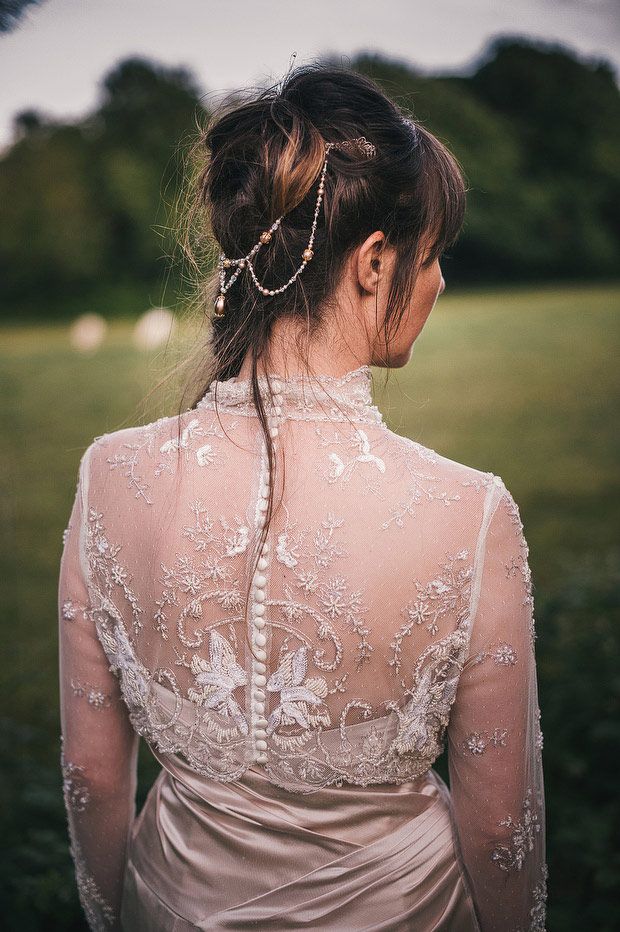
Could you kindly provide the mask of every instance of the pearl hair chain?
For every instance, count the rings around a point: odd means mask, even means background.
[[[265,288],[258,280],[253,267],[252,261],[263,245],[270,243],[273,234],[277,232],[285,215],[280,216],[267,231],[262,232],[258,242],[254,245],[246,256],[237,259],[229,258],[222,252],[219,259],[218,266],[220,285],[220,292],[215,302],[214,316],[220,318],[225,316],[225,295],[244,269],[248,268],[255,287],[265,296],[272,296],[284,292],[300,275],[314,256],[313,248],[320,207],[325,189],[324,185],[329,153],[333,149],[361,151],[368,158],[372,158],[376,152],[376,147],[363,136],[337,143],[331,142],[325,143],[325,156],[321,173],[312,227],[308,243],[302,254],[302,263],[284,286],[274,289]],[[226,270],[237,266],[228,282],[226,282]]]

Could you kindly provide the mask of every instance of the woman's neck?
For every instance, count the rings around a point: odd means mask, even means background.
[[[371,353],[367,342],[359,331],[347,338],[339,331],[328,335],[322,334],[320,340],[316,337],[307,348],[306,356],[300,358],[300,353],[290,321],[279,320],[274,329],[268,355],[258,360],[258,375],[276,374],[284,378],[299,375],[321,375],[335,377],[340,377],[361,366],[371,364]],[[252,351],[248,351],[237,376],[238,380],[252,379]]]

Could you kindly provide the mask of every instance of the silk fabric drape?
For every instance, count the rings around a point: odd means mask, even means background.
[[[456,857],[449,791],[435,770],[411,783],[329,787],[309,795],[293,794],[270,783],[260,768],[252,766],[241,780],[222,783],[201,777],[176,756],[160,756],[163,767],[132,830],[120,920],[126,932],[186,932],[196,929],[212,932],[293,932],[299,930],[362,932],[480,932],[472,903]]]

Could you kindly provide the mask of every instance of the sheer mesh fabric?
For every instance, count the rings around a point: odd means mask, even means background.
[[[274,517],[251,591],[247,622],[243,612],[270,478],[262,435],[247,382],[215,382],[195,409],[181,416],[97,437],[82,458],[76,497],[65,539],[59,586],[60,675],[63,777],[72,848],[82,903],[92,930],[117,928],[128,835],[135,816],[137,740],[141,734],[160,755],[181,758],[202,776],[221,782],[241,779],[249,767],[263,767],[271,782],[294,794],[311,794],[328,785],[402,783],[426,774],[447,743],[455,843],[474,899],[482,932],[544,930],[546,883],[542,737],[537,696],[532,589],[527,547],[517,505],[499,477],[459,464],[389,430],[370,397],[370,367],[363,366],[340,378],[280,379],[275,502],[282,492],[282,453],[286,470],[283,502]]]

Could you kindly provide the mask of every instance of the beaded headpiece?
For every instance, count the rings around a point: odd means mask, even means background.
[[[274,289],[265,288],[258,280],[253,267],[252,261],[262,246],[270,242],[273,234],[277,232],[285,215],[280,216],[269,229],[261,233],[259,240],[251,249],[247,255],[237,259],[229,258],[222,252],[218,264],[220,284],[220,292],[215,302],[215,317],[224,317],[226,293],[245,268],[249,269],[251,277],[257,289],[265,296],[273,296],[286,290],[299,276],[314,256],[313,247],[320,206],[324,192],[324,184],[329,153],[334,149],[345,151],[359,151],[368,158],[372,158],[376,152],[376,147],[363,136],[349,140],[325,143],[325,156],[319,183],[318,192],[311,232],[307,246],[302,255],[302,262],[286,284]],[[237,267],[228,282],[226,282],[226,270]]]

